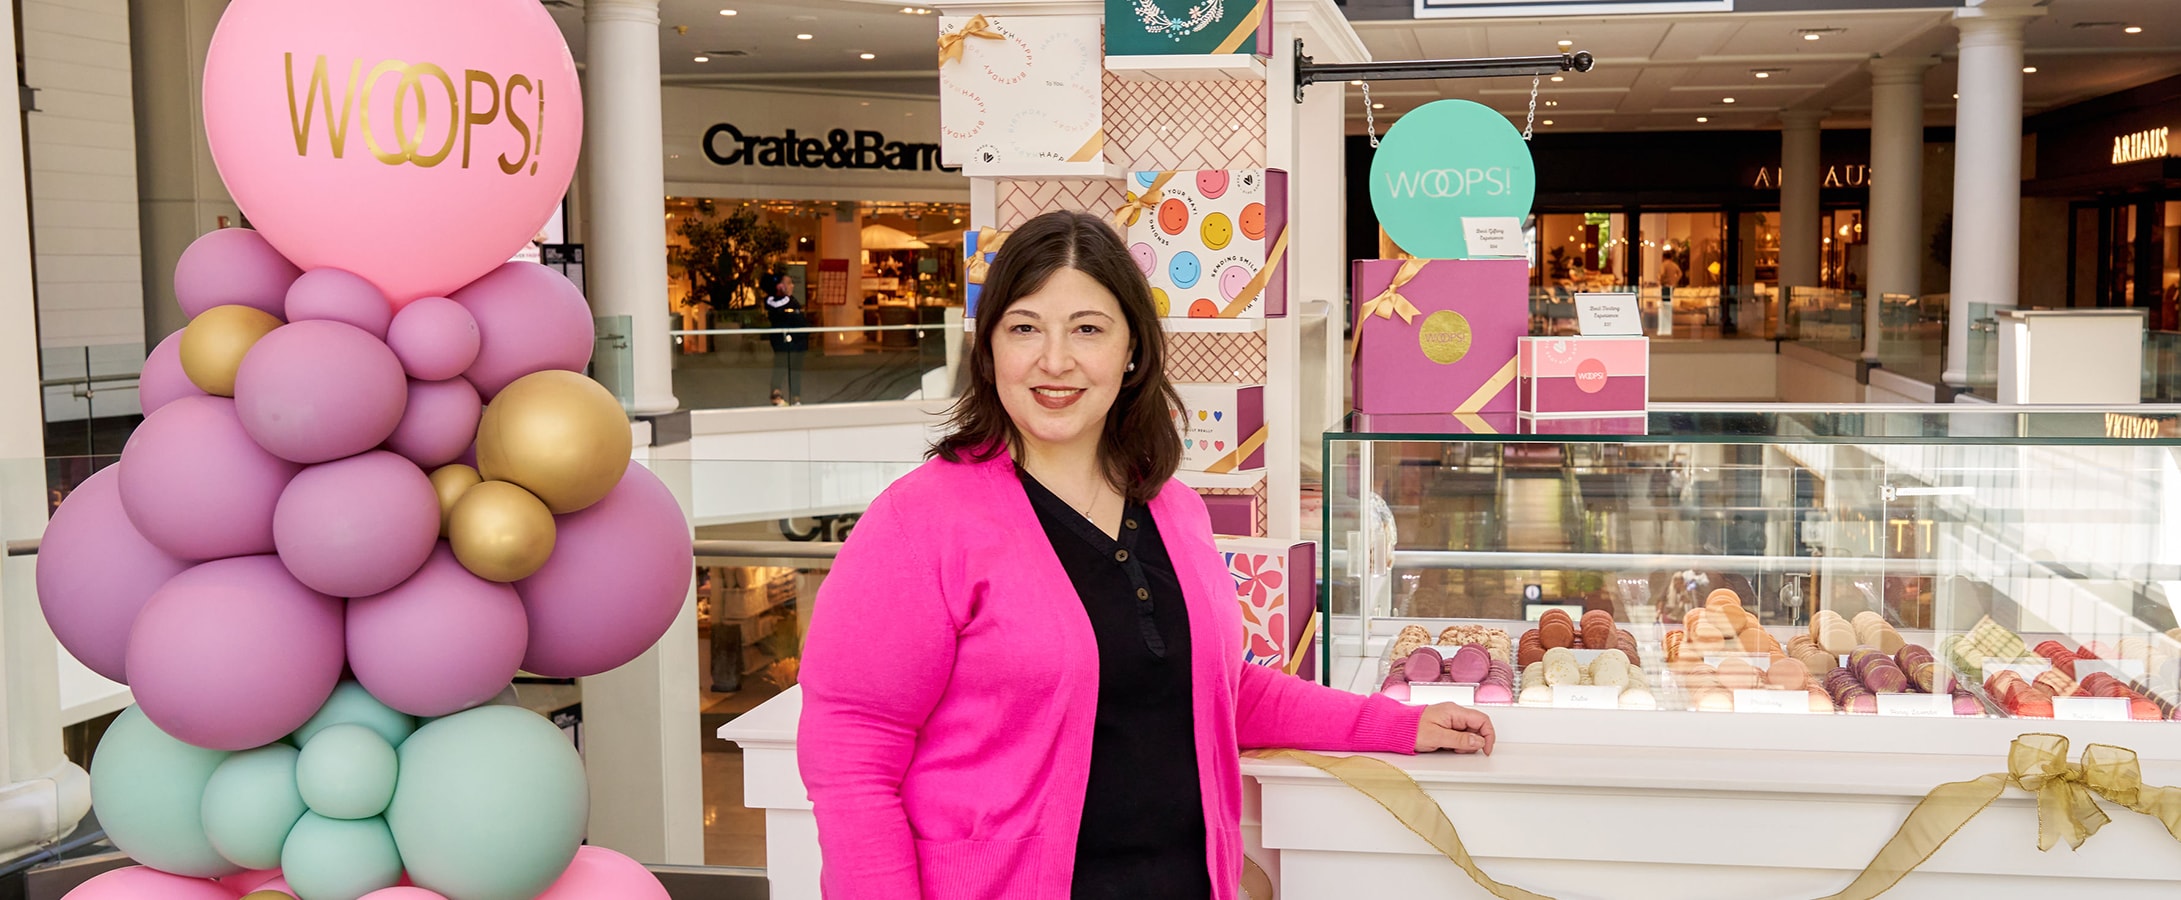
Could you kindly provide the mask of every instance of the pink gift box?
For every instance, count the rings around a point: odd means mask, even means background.
[[[1249,536],[1256,534],[1256,525],[1258,510],[1258,497],[1253,493],[1214,493],[1199,491],[1206,507],[1213,533],[1219,535]]]
[[[1244,658],[1247,663],[1281,669],[1299,652],[1304,662],[1297,674],[1315,680],[1316,641],[1302,643],[1311,617],[1316,612],[1317,588],[1315,572],[1316,544],[1274,539],[1223,538],[1216,542],[1234,581],[1244,623]]]
[[[1523,434],[1558,435],[1642,435],[1649,432],[1649,415],[1619,416],[1534,416],[1526,413],[1519,416],[1517,432]]]
[[[1642,414],[1648,409],[1648,339],[1642,336],[1574,336],[1570,337],[1523,337],[1518,344],[1519,409],[1523,414],[1538,416],[1626,416]]]
[[[1518,339],[1528,334],[1527,261],[1520,259],[1483,259],[1475,260],[1359,260],[1353,264],[1353,285],[1358,339],[1354,377],[1355,410],[1370,414],[1434,414],[1452,419],[1516,413],[1516,355]],[[1470,423],[1470,431],[1501,430]]]

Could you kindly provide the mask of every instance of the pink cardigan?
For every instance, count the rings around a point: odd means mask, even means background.
[[[1095,637],[1073,584],[1059,562],[1005,454],[985,464],[928,463],[888,487],[858,523],[816,599],[799,677],[805,696],[798,737],[800,772],[816,809],[826,898],[962,900],[1067,899],[1091,751],[1098,680]],[[1214,545],[1205,507],[1196,493],[1172,481],[1150,506],[1184,589],[1191,630],[1195,736],[1214,900],[1235,899],[1242,858],[1240,750],[1278,746],[1340,751],[1413,752],[1421,711],[1381,697],[1358,696],[1242,662],[1241,622],[1231,578]]]

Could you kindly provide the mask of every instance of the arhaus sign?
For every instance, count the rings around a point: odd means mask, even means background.
[[[745,135],[732,124],[722,123],[712,126],[705,134],[703,146],[706,157],[716,165],[907,171],[932,171],[944,168],[939,161],[939,144],[887,141],[881,131],[832,129],[823,140],[813,137],[800,137],[792,127],[780,136]]]
[[[2169,128],[2161,127],[2124,135],[2116,136],[2113,141],[2111,163],[2117,165],[2161,158],[2169,155]]]

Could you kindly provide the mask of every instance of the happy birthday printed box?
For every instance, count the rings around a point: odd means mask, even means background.
[[[1103,162],[1102,100],[1103,52],[1101,16],[1071,15],[940,17],[939,59],[942,160],[975,175],[981,168],[1096,163]]]
[[[1375,415],[1424,414],[1467,420],[1516,412],[1516,357],[1518,340],[1528,334],[1527,284],[1529,263],[1523,259],[1482,259],[1474,260],[1358,260],[1353,265],[1353,295],[1357,302],[1354,362],[1354,406],[1358,412]]]
[[[1287,247],[1288,201],[1287,173],[1277,168],[1134,173],[1128,181],[1127,203],[1116,213],[1133,257],[1150,282],[1162,316],[1198,318],[1271,318],[1287,316],[1285,256]]]
[[[1187,470],[1220,473],[1263,468],[1266,431],[1263,412],[1263,385],[1183,383],[1173,385],[1183,402],[1183,408],[1172,412],[1185,443],[1180,467]]]
[[[1640,416],[1648,410],[1648,337],[1636,336],[1609,336],[1523,337],[1518,344],[1518,409],[1525,416]]]

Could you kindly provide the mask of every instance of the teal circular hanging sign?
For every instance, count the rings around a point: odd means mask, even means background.
[[[1378,219],[1392,241],[1413,256],[1428,259],[1456,259],[1510,254],[1470,250],[1470,235],[1475,222],[1464,224],[1464,219],[1513,218],[1518,243],[1521,220],[1529,215],[1536,188],[1535,169],[1527,144],[1506,116],[1484,105],[1464,100],[1440,100],[1425,105],[1401,117],[1380,141],[1370,168],[1370,197]]]

